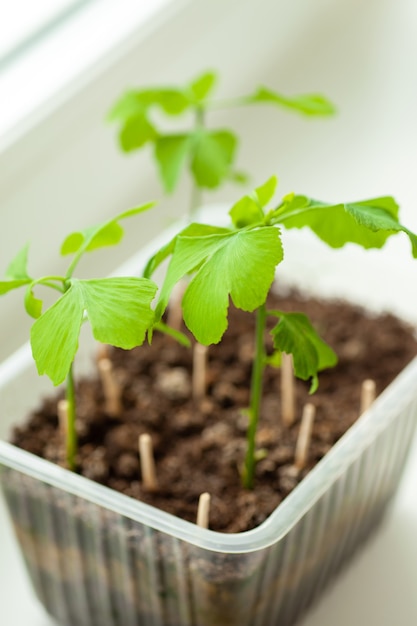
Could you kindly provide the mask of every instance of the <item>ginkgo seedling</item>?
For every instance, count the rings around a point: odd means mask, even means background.
[[[70,234],[61,245],[61,255],[73,255],[65,276],[50,275],[35,279],[28,274],[28,246],[24,247],[10,264],[6,272],[7,280],[0,281],[0,295],[21,287],[26,287],[25,300],[26,311],[36,320],[31,329],[31,347],[39,375],[46,374],[56,386],[66,380],[66,454],[68,467],[74,470],[77,445],[75,422],[75,395],[73,373],[73,363],[78,347],[79,334],[82,324],[89,321],[95,339],[103,343],[126,349],[130,349],[143,343],[147,331],[154,322],[154,315],[151,305],[157,290],[157,285],[148,278],[128,277],[116,277],[93,279],[78,279],[73,276],[74,270],[85,253],[104,247],[118,244],[123,236],[123,230],[120,221],[148,210],[153,204],[146,204],[122,213],[114,218],[96,226]],[[43,302],[34,295],[35,288],[40,285],[51,288],[60,295],[53,305],[43,312]]]
[[[167,194],[174,191],[184,170],[188,167],[193,183],[193,190],[190,209],[191,214],[199,208],[201,189],[215,189],[229,179],[239,183],[246,182],[247,176],[235,169],[238,141],[236,133],[227,128],[208,128],[206,123],[208,115],[213,111],[253,105],[269,105],[311,117],[334,115],[335,107],[327,98],[319,94],[306,94],[289,97],[276,92],[266,87],[260,87],[248,95],[227,100],[212,98],[217,79],[216,73],[210,71],[202,74],[184,86],[178,87],[155,87],[127,91],[118,100],[109,113],[109,120],[118,123],[120,128],[119,137],[121,149],[127,153],[141,149],[147,145],[152,145],[162,184]],[[179,132],[164,128],[164,118],[178,118]]]
[[[171,257],[155,311],[155,320],[160,320],[166,309],[172,289],[186,275],[192,276],[185,290],[182,301],[183,317],[186,325],[200,343],[207,345],[219,342],[227,328],[230,300],[237,308],[250,312],[256,312],[255,354],[252,372],[247,450],[242,481],[246,487],[253,488],[256,458],[255,437],[260,414],[263,372],[268,360],[265,348],[266,317],[276,318],[277,322],[271,331],[274,348],[279,353],[292,354],[295,376],[311,381],[310,392],[317,390],[319,372],[336,364],[337,358],[332,349],[319,337],[307,317],[300,313],[266,309],[266,300],[275,278],[275,270],[284,258],[280,229],[309,227],[321,240],[333,248],[340,248],[350,241],[366,249],[382,247],[390,236],[401,231],[407,234],[411,244],[413,257],[417,258],[417,236],[400,223],[398,217],[398,206],[392,197],[383,197],[351,203],[326,204],[301,195],[292,194],[285,196],[278,206],[270,210],[265,209],[274,196],[277,182],[274,176],[253,192],[240,199],[229,212],[233,224],[229,227],[192,223],[155,254],[148,263],[144,276],[149,277],[164,260]]]

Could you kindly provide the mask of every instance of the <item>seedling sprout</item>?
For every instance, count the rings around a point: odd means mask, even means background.
[[[413,257],[417,258],[417,236],[398,221],[398,206],[392,197],[383,197],[351,203],[325,204],[302,195],[288,194],[274,209],[265,209],[275,194],[277,179],[272,177],[252,193],[241,198],[229,211],[233,226],[225,227],[192,223],[150,259],[145,272],[148,278],[167,257],[171,258],[156,308],[156,320],[160,320],[167,307],[172,289],[186,275],[193,276],[186,288],[182,302],[184,322],[199,343],[207,345],[219,342],[227,328],[229,300],[241,310],[256,313],[255,354],[252,373],[246,458],[242,477],[245,488],[253,488],[256,457],[255,437],[260,414],[263,372],[268,360],[265,348],[266,317],[276,318],[277,322],[271,331],[274,348],[278,357],[282,353],[292,354],[295,375],[304,380],[311,380],[310,393],[314,392],[318,385],[318,371],[335,365],[337,358],[332,349],[319,337],[307,317],[301,313],[267,309],[266,300],[275,277],[276,268],[284,259],[280,228],[302,228],[307,226],[324,242],[333,248],[339,248],[350,242],[366,248],[381,248],[390,236],[402,231],[407,234],[411,243]]]
[[[148,329],[154,322],[151,304],[157,290],[156,284],[149,279],[132,277],[90,279],[86,280],[74,278],[73,273],[84,254],[102,247],[118,244],[123,236],[121,221],[150,209],[153,204],[146,204],[137,208],[129,210],[106,222],[69,235],[61,246],[61,255],[72,255],[72,260],[65,275],[50,275],[35,279],[28,274],[28,245],[22,249],[7,269],[7,280],[0,281],[0,295],[21,287],[26,287],[24,304],[27,312],[36,320],[31,329],[31,347],[39,375],[47,374],[55,386],[66,380],[66,404],[60,406],[60,425],[66,436],[66,456],[68,468],[74,470],[76,466],[77,438],[75,423],[76,414],[73,363],[78,347],[78,339],[82,324],[88,320],[92,328],[93,336],[102,343],[129,349],[142,344]],[[43,302],[35,296],[34,290],[40,285],[48,287],[58,292],[59,296],[53,305],[43,313]]]
[[[310,117],[325,117],[335,114],[335,107],[324,95],[313,93],[288,97],[265,86],[259,87],[248,95],[227,99],[217,99],[213,97],[218,77],[215,72],[207,71],[182,87],[154,87],[129,90],[120,97],[109,113],[109,120],[119,124],[119,140],[122,150],[127,153],[142,149],[147,145],[151,145],[164,189],[168,194],[175,190],[184,170],[188,169],[193,182],[190,203],[190,220],[200,207],[203,189],[216,189],[228,180],[244,184],[249,177],[236,169],[237,151],[239,139],[235,132],[228,128],[213,128],[206,123],[213,112],[250,106],[271,106]],[[176,119],[179,131],[172,131],[172,118]],[[163,128],[170,117],[169,131]]]

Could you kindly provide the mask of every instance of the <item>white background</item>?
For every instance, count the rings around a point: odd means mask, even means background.
[[[154,169],[145,153],[127,158],[120,155],[114,138],[115,130],[103,122],[108,107],[127,85],[185,81],[205,68],[218,68],[223,76],[218,93],[227,96],[248,92],[262,82],[287,94],[322,90],[338,104],[339,114],[334,120],[313,121],[263,108],[255,125],[254,109],[220,116],[213,121],[232,124],[243,134],[239,164],[251,172],[257,184],[273,173],[279,174],[283,194],[293,189],[324,200],[350,200],[392,193],[400,202],[405,223],[417,231],[416,149],[417,73],[417,6],[414,0],[347,0],[336,3],[326,0],[261,0],[196,0],[136,33],[131,32],[105,61],[92,63],[84,77],[55,96],[46,109],[39,109],[30,122],[22,123],[5,135],[0,160],[0,210],[4,225],[0,232],[0,267],[4,267],[16,250],[34,234],[39,238],[33,245],[34,271],[43,271],[56,256],[56,247],[66,232],[127,207],[160,196]],[[417,623],[417,497],[417,451],[415,447],[398,499],[385,526],[303,622],[303,626],[412,626]],[[330,260],[323,254],[320,267],[329,263],[337,276],[347,270],[358,278],[354,290],[361,301],[376,299],[379,306],[401,310],[408,319],[416,323],[416,262],[409,261],[409,250],[398,237],[381,256],[381,269],[370,276],[363,271],[363,254],[350,248]],[[0,624],[7,626],[45,626],[49,623],[34,601],[4,511],[0,510]],[[187,203],[189,181],[183,181],[177,199],[163,202],[159,210],[128,233],[126,252],[99,257],[100,265],[92,259],[84,268],[105,274],[184,209]],[[1,310],[0,350],[2,358],[26,339],[27,321],[17,310],[21,300],[10,298]],[[212,198],[233,200],[238,192],[230,186]],[[293,249],[287,261],[297,269],[305,259]],[[345,292],[344,284],[334,278],[323,290]],[[314,259],[308,259],[309,273],[304,280],[314,277]],[[101,32],[113,25],[101,23]],[[12,92],[7,99],[22,95]]]
[[[28,3],[27,0],[14,0],[13,3],[3,4],[0,8],[0,60],[22,46],[42,29],[46,27],[50,22],[54,20],[67,9],[76,3],[77,0],[37,0],[36,3]]]

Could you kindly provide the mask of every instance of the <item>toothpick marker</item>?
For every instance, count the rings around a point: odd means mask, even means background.
[[[63,399],[58,402],[57,407],[58,421],[59,425],[59,429],[64,440],[66,439],[68,430],[68,400]]]
[[[185,289],[183,282],[179,282],[175,287],[171,295],[169,308],[167,314],[167,324],[172,328],[179,331],[181,329],[182,319],[182,311],[181,304]]]
[[[158,483],[156,475],[156,470],[153,452],[153,446],[151,436],[148,434],[142,434],[139,438],[139,452],[143,486],[146,491],[154,492],[158,490]]]
[[[99,343],[97,348],[96,357],[96,361],[98,362],[103,359],[109,359],[110,354],[109,345],[107,344]]]
[[[119,416],[122,410],[121,401],[121,389],[115,377],[112,364],[110,360],[106,358],[102,358],[97,362],[98,369],[102,383],[104,396],[105,396],[105,411],[110,415],[115,416]]]
[[[370,379],[363,380],[361,391],[360,414],[361,414],[368,410],[373,403],[376,397],[376,385],[374,380]]]
[[[193,364],[192,387],[193,398],[197,400],[204,398],[206,394],[206,380],[207,358],[208,347],[196,342],[194,347],[193,356]]]
[[[314,405],[308,403],[304,406],[295,452],[295,465],[300,471],[306,466],[308,459],[312,432],[315,416],[315,409]]]
[[[209,528],[209,522],[210,502],[211,498],[209,492],[205,492],[200,495],[198,507],[197,518],[197,525],[203,528]]]

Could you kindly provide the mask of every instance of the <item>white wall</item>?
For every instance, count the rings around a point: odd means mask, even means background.
[[[213,114],[212,123],[230,124],[242,134],[239,164],[252,173],[255,183],[276,172],[280,177],[282,193],[294,189],[325,200],[350,199],[389,193],[399,197],[408,224],[417,230],[416,193],[413,178],[417,89],[412,63],[417,51],[416,24],[417,10],[413,0],[348,0],[336,3],[326,0],[238,0],[193,0],[156,28],[134,35],[80,81],[47,117],[0,155],[0,204],[4,227],[0,231],[0,269],[4,268],[17,249],[32,237],[32,273],[56,271],[63,265],[57,257],[58,244],[66,233],[141,202],[162,196],[148,151],[127,157],[118,152],[115,129],[103,121],[110,104],[129,85],[185,81],[205,68],[217,68],[222,76],[218,95],[231,96],[249,91],[262,82],[286,93],[323,91],[336,102],[341,113],[333,120],[306,120],[297,116],[264,108]],[[186,207],[189,188],[184,180],[175,199],[162,201],[159,207],[130,226],[125,248],[119,251],[99,253],[83,265],[84,270],[104,275]],[[21,296],[14,293],[1,301],[0,359],[26,340],[29,323],[21,309]],[[230,186],[206,198],[233,200],[240,191]],[[405,254],[395,245],[395,254],[401,259]]]

